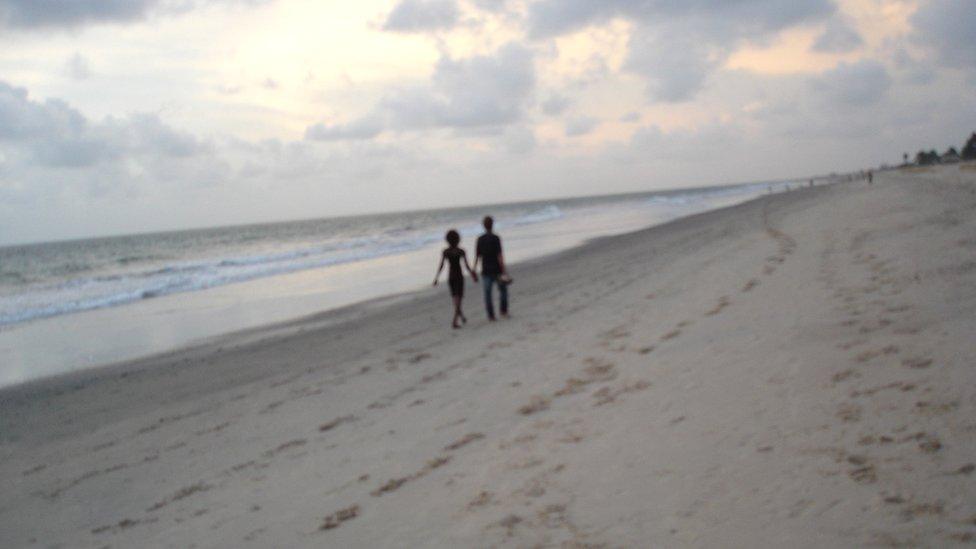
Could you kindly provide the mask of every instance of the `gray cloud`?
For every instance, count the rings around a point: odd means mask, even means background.
[[[863,44],[863,40],[858,32],[848,23],[839,19],[832,19],[828,23],[823,33],[818,36],[811,48],[813,51],[828,53],[846,53],[854,50]]]
[[[641,114],[636,111],[632,111],[621,116],[619,119],[620,122],[629,123],[635,123],[641,121]]]
[[[461,59],[442,57],[437,64],[430,82],[424,85],[398,89],[389,94],[366,115],[343,125],[314,125],[306,129],[306,138],[315,140],[364,139],[377,136],[384,128],[405,131],[438,128],[477,130],[516,123],[523,118],[526,105],[535,87],[535,73],[532,51],[520,45],[511,42],[490,55],[479,55]]]
[[[402,128],[439,127],[470,127],[506,124],[519,120],[523,116],[525,104],[535,85],[535,72],[532,52],[521,45],[511,43],[502,47],[493,55],[478,55],[464,59],[442,58],[437,65],[429,87],[406,91],[388,98],[385,103],[392,114],[396,126]]]
[[[71,28],[100,23],[128,23],[142,20],[153,13],[181,13],[203,5],[217,3],[235,3],[249,5],[264,3],[269,0],[0,0],[0,27],[22,29]]]
[[[681,2],[666,0],[606,0],[599,2],[587,0],[540,0],[530,5],[528,27],[530,36],[534,38],[547,38],[582,29],[587,26],[605,23],[617,16],[646,23],[664,20],[671,22],[685,20],[695,20],[712,23],[737,33],[777,31],[790,26],[829,15],[835,10],[831,0],[799,0],[787,3],[777,0],[688,0]]]
[[[915,37],[918,42],[933,49],[935,54],[933,62],[939,65],[976,70],[976,8],[970,0],[931,0],[922,4],[911,19],[915,32]]]
[[[689,0],[682,2],[663,0],[607,0],[599,3],[586,0],[540,0],[530,5],[527,24],[529,37],[537,39],[549,38],[607,22],[615,18],[625,18],[636,24],[630,38],[625,68],[644,77],[648,83],[647,93],[652,100],[673,102],[690,100],[699,92],[708,78],[738,45],[746,41],[759,42],[795,25],[823,19],[834,13],[835,7],[831,0],[800,0],[788,3],[777,0]]]
[[[32,100],[25,89],[12,86],[0,80],[0,149],[9,157],[20,158],[25,162],[48,168],[82,168],[127,157],[150,157],[185,158],[209,152],[210,146],[190,135],[171,129],[154,114],[135,114],[122,119],[108,118],[101,122],[93,123],[65,102],[55,99],[40,102]]]
[[[647,93],[652,99],[667,102],[677,102],[690,100],[701,90],[708,76],[719,64],[722,56],[710,54],[710,46],[693,33],[678,28],[655,31],[636,32],[630,37],[629,50],[625,63],[625,68],[644,77],[647,83]]]
[[[477,8],[491,12],[500,12],[506,10],[508,6],[508,0],[472,0],[472,2]]]
[[[811,81],[812,90],[834,105],[841,107],[861,107],[876,103],[882,99],[891,86],[892,81],[886,69],[880,62],[865,60],[850,64],[846,63],[839,64],[836,68],[826,71]]]
[[[65,62],[65,72],[68,77],[75,80],[85,80],[91,77],[91,70],[87,59],[82,56],[78,53],[76,53]]]
[[[590,133],[599,126],[600,122],[598,119],[586,116],[582,116],[570,120],[566,123],[565,134],[568,137],[573,137],[585,135]]]
[[[384,130],[384,124],[381,118],[374,116],[355,120],[347,124],[337,124],[327,125],[322,123],[310,126],[305,130],[305,140],[324,141],[353,140],[371,139],[379,135]]]
[[[459,17],[459,10],[454,0],[401,0],[388,15],[382,27],[386,31],[407,33],[426,32],[452,28],[457,24]]]
[[[544,114],[551,116],[556,116],[563,113],[573,102],[567,97],[557,93],[553,93],[546,100],[542,102],[541,107]]]

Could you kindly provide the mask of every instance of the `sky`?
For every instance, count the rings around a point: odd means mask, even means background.
[[[976,128],[976,7],[970,0],[301,0],[0,0],[0,245],[185,228],[804,177],[901,162],[902,152],[959,147]]]

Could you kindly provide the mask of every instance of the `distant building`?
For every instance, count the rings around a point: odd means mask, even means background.
[[[953,164],[962,161],[960,156],[954,147],[950,147],[946,152],[941,155],[940,161],[944,164]]]

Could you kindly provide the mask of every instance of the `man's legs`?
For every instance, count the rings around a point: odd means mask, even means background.
[[[506,316],[508,315],[508,294],[507,290],[508,286],[507,284],[498,284],[499,288],[500,302],[500,306],[499,306],[501,315]]]
[[[482,280],[485,308],[489,319],[494,320],[495,318],[492,294],[492,287],[495,281],[495,277],[488,275],[482,275]]]

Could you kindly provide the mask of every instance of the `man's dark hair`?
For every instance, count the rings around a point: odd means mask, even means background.
[[[485,216],[483,220],[483,225],[486,230],[490,232],[492,230],[493,224],[493,218],[490,216]]]
[[[453,247],[458,245],[460,241],[460,236],[457,231],[452,229],[447,232],[445,238],[449,245]]]

